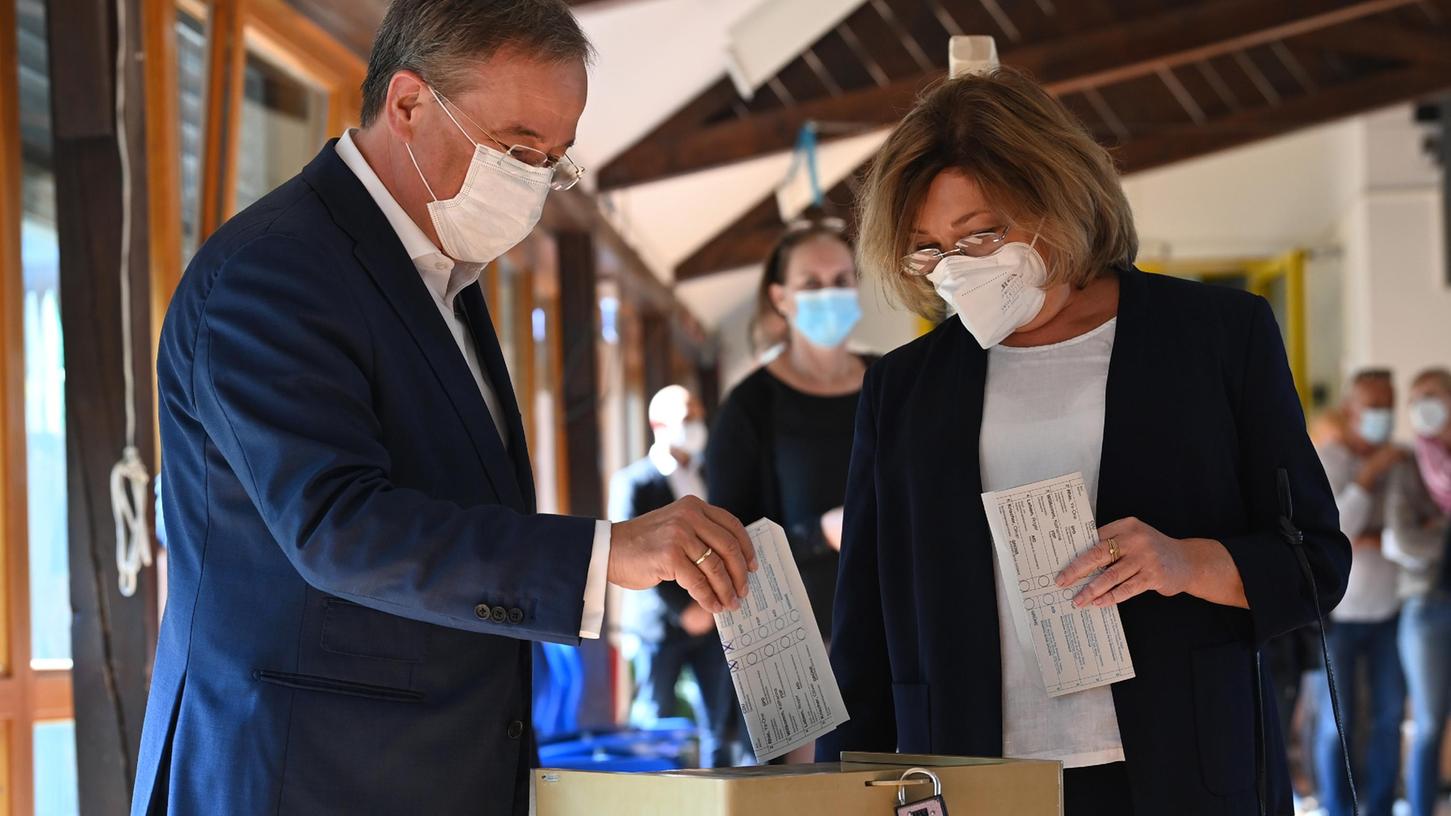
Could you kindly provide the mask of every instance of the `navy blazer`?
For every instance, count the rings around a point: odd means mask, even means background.
[[[1096,516],[1102,523],[1134,515],[1172,538],[1205,537],[1221,540],[1239,569],[1251,609],[1239,610],[1194,598],[1146,593],[1120,606],[1137,676],[1112,687],[1136,814],[1240,816],[1257,812],[1255,651],[1270,638],[1315,620],[1311,593],[1291,548],[1278,532],[1277,469],[1288,469],[1298,522],[1324,611],[1342,596],[1350,564],[1350,544],[1340,532],[1334,497],[1310,442],[1276,322],[1265,300],[1237,291],[1127,270],[1121,272],[1118,322],[1107,384],[1105,425]],[[991,538],[980,495],[979,439],[988,356],[955,318],[874,365],[865,381],[850,472],[831,658],[852,720],[818,743],[822,760],[849,749],[998,757],[1002,752],[1001,664]],[[1284,750],[1272,709],[1268,715],[1270,813],[1292,813]]]
[[[199,250],[174,295],[162,332],[158,364],[169,585],[138,765],[132,813],[355,813],[524,814],[532,756],[530,639],[577,643],[595,522],[537,514],[524,432],[496,337],[477,284],[460,296],[509,431],[507,450],[436,303],[384,215],[329,143],[303,172],[227,223]]]

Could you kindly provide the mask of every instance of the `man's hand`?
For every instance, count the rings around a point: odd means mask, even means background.
[[[1382,550],[1382,538],[1380,533],[1374,533],[1372,534],[1364,534],[1353,539],[1352,543],[1357,548],[1371,550]]]
[[[690,636],[702,636],[715,630],[714,616],[697,603],[691,603],[681,612],[680,619],[681,628]]]
[[[1367,457],[1361,467],[1355,482],[1363,489],[1367,491],[1374,491],[1382,479],[1392,467],[1406,457],[1407,451],[1393,444],[1388,444],[1380,447]]]
[[[675,580],[706,610],[713,613],[736,608],[747,590],[747,573],[759,567],[753,545],[740,522],[732,515],[693,496],[687,496],[665,507],[632,520],[613,524],[607,574],[609,582],[628,589],[647,589],[667,580]]]

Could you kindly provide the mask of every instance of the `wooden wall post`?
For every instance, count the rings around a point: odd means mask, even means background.
[[[133,598],[119,593],[115,560],[116,537],[110,501],[110,472],[126,444],[120,283],[123,189],[115,113],[115,86],[117,5],[109,0],[49,0],[48,17],[57,225],[60,253],[60,302],[64,330],[65,400],[75,712],[81,812],[88,815],[128,812],[148,683],[155,575],[145,571]],[[143,460],[153,465],[150,288],[144,80],[139,60],[142,25],[140,0],[127,0],[126,123],[130,169],[131,254],[128,270],[138,446]]]

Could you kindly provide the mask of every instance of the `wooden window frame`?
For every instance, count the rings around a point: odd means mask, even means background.
[[[0,434],[0,561],[5,574],[0,575],[0,727],[5,732],[0,742],[0,816],[34,812],[34,726],[38,723],[74,718],[71,671],[67,668],[37,668],[32,665],[30,628],[29,541],[26,494],[27,470],[23,312],[23,269],[21,251],[22,167],[18,101],[17,17],[14,0],[0,0],[0,407],[5,421]]]
[[[234,213],[243,70],[247,53],[252,52],[323,93],[327,102],[326,130],[331,139],[359,120],[361,111],[361,85],[366,73],[365,61],[300,12],[280,0],[146,0],[171,7],[155,15],[158,38],[163,25],[171,33],[178,10],[204,23],[207,34],[207,73],[198,241],[203,241]],[[176,86],[174,43],[160,71],[170,75],[159,77],[156,90],[175,100]],[[175,246],[180,247],[180,217],[152,223],[176,231]],[[177,192],[164,191],[165,197],[179,201],[179,172],[171,181]],[[158,127],[174,129],[178,120],[173,110],[169,124],[158,123]],[[166,157],[180,156],[176,149],[154,155]],[[174,285],[163,290],[167,298]]]

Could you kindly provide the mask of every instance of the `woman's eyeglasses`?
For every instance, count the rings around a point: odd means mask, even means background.
[[[964,237],[956,242],[951,250],[942,251],[932,248],[919,249],[902,258],[902,270],[904,274],[920,277],[930,274],[943,258],[958,255],[973,257],[985,257],[994,253],[1002,246],[1012,225],[1010,224],[998,230],[987,230],[974,233]]]

